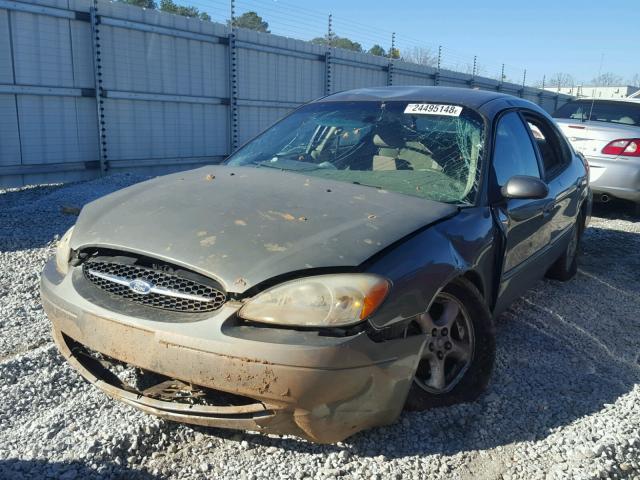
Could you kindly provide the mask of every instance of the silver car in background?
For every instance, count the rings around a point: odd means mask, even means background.
[[[580,99],[569,102],[558,109],[553,115],[558,125],[576,150],[585,156],[590,166],[590,183],[596,199],[606,202],[612,197],[628,200],[635,203],[636,213],[640,213],[640,99]]]

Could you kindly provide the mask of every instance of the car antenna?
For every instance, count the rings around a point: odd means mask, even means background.
[[[591,121],[591,118],[594,105],[595,101],[595,95],[597,86],[595,86],[593,91],[592,94],[592,100],[589,114],[588,119],[588,121]],[[600,80],[602,69],[604,57],[604,53],[601,54],[601,59],[599,67],[598,76],[598,80]]]

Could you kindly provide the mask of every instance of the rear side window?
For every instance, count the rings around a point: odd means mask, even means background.
[[[640,104],[630,103],[626,103],[621,101],[585,100],[568,102],[558,109],[553,115],[554,118],[559,118],[570,119],[578,121],[596,121],[619,124],[633,125],[640,126]]]
[[[500,120],[497,127],[496,134],[493,164],[497,185],[501,187],[512,177],[516,175],[526,175],[541,178],[536,154],[528,132],[519,115],[515,112],[506,113]]]
[[[570,153],[567,147],[560,138],[558,133],[549,125],[547,121],[539,117],[533,115],[525,114],[524,116],[540,153],[542,159],[546,177],[549,178],[561,171],[569,163]]]

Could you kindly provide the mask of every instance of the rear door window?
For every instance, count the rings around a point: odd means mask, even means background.
[[[557,132],[546,120],[536,115],[526,113],[524,116],[527,122],[528,127],[536,144],[541,156],[546,179],[553,177],[558,173],[569,163],[570,157],[570,153],[566,145]]]
[[[511,177],[518,175],[525,175],[540,178],[540,172],[537,157],[528,131],[517,112],[510,112],[501,117],[497,125],[493,161],[496,184],[500,187],[504,186]]]
[[[554,118],[559,118],[570,119],[580,121],[595,121],[620,124],[640,126],[640,104],[620,101],[588,100],[571,101],[559,108],[553,115]]]

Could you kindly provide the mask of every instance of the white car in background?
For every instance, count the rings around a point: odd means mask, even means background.
[[[580,99],[571,101],[559,108],[553,115],[558,125],[576,150],[584,155],[590,165],[590,183],[596,199],[606,202],[612,197],[628,200],[635,203],[636,213],[640,214],[640,99],[629,99]]]

